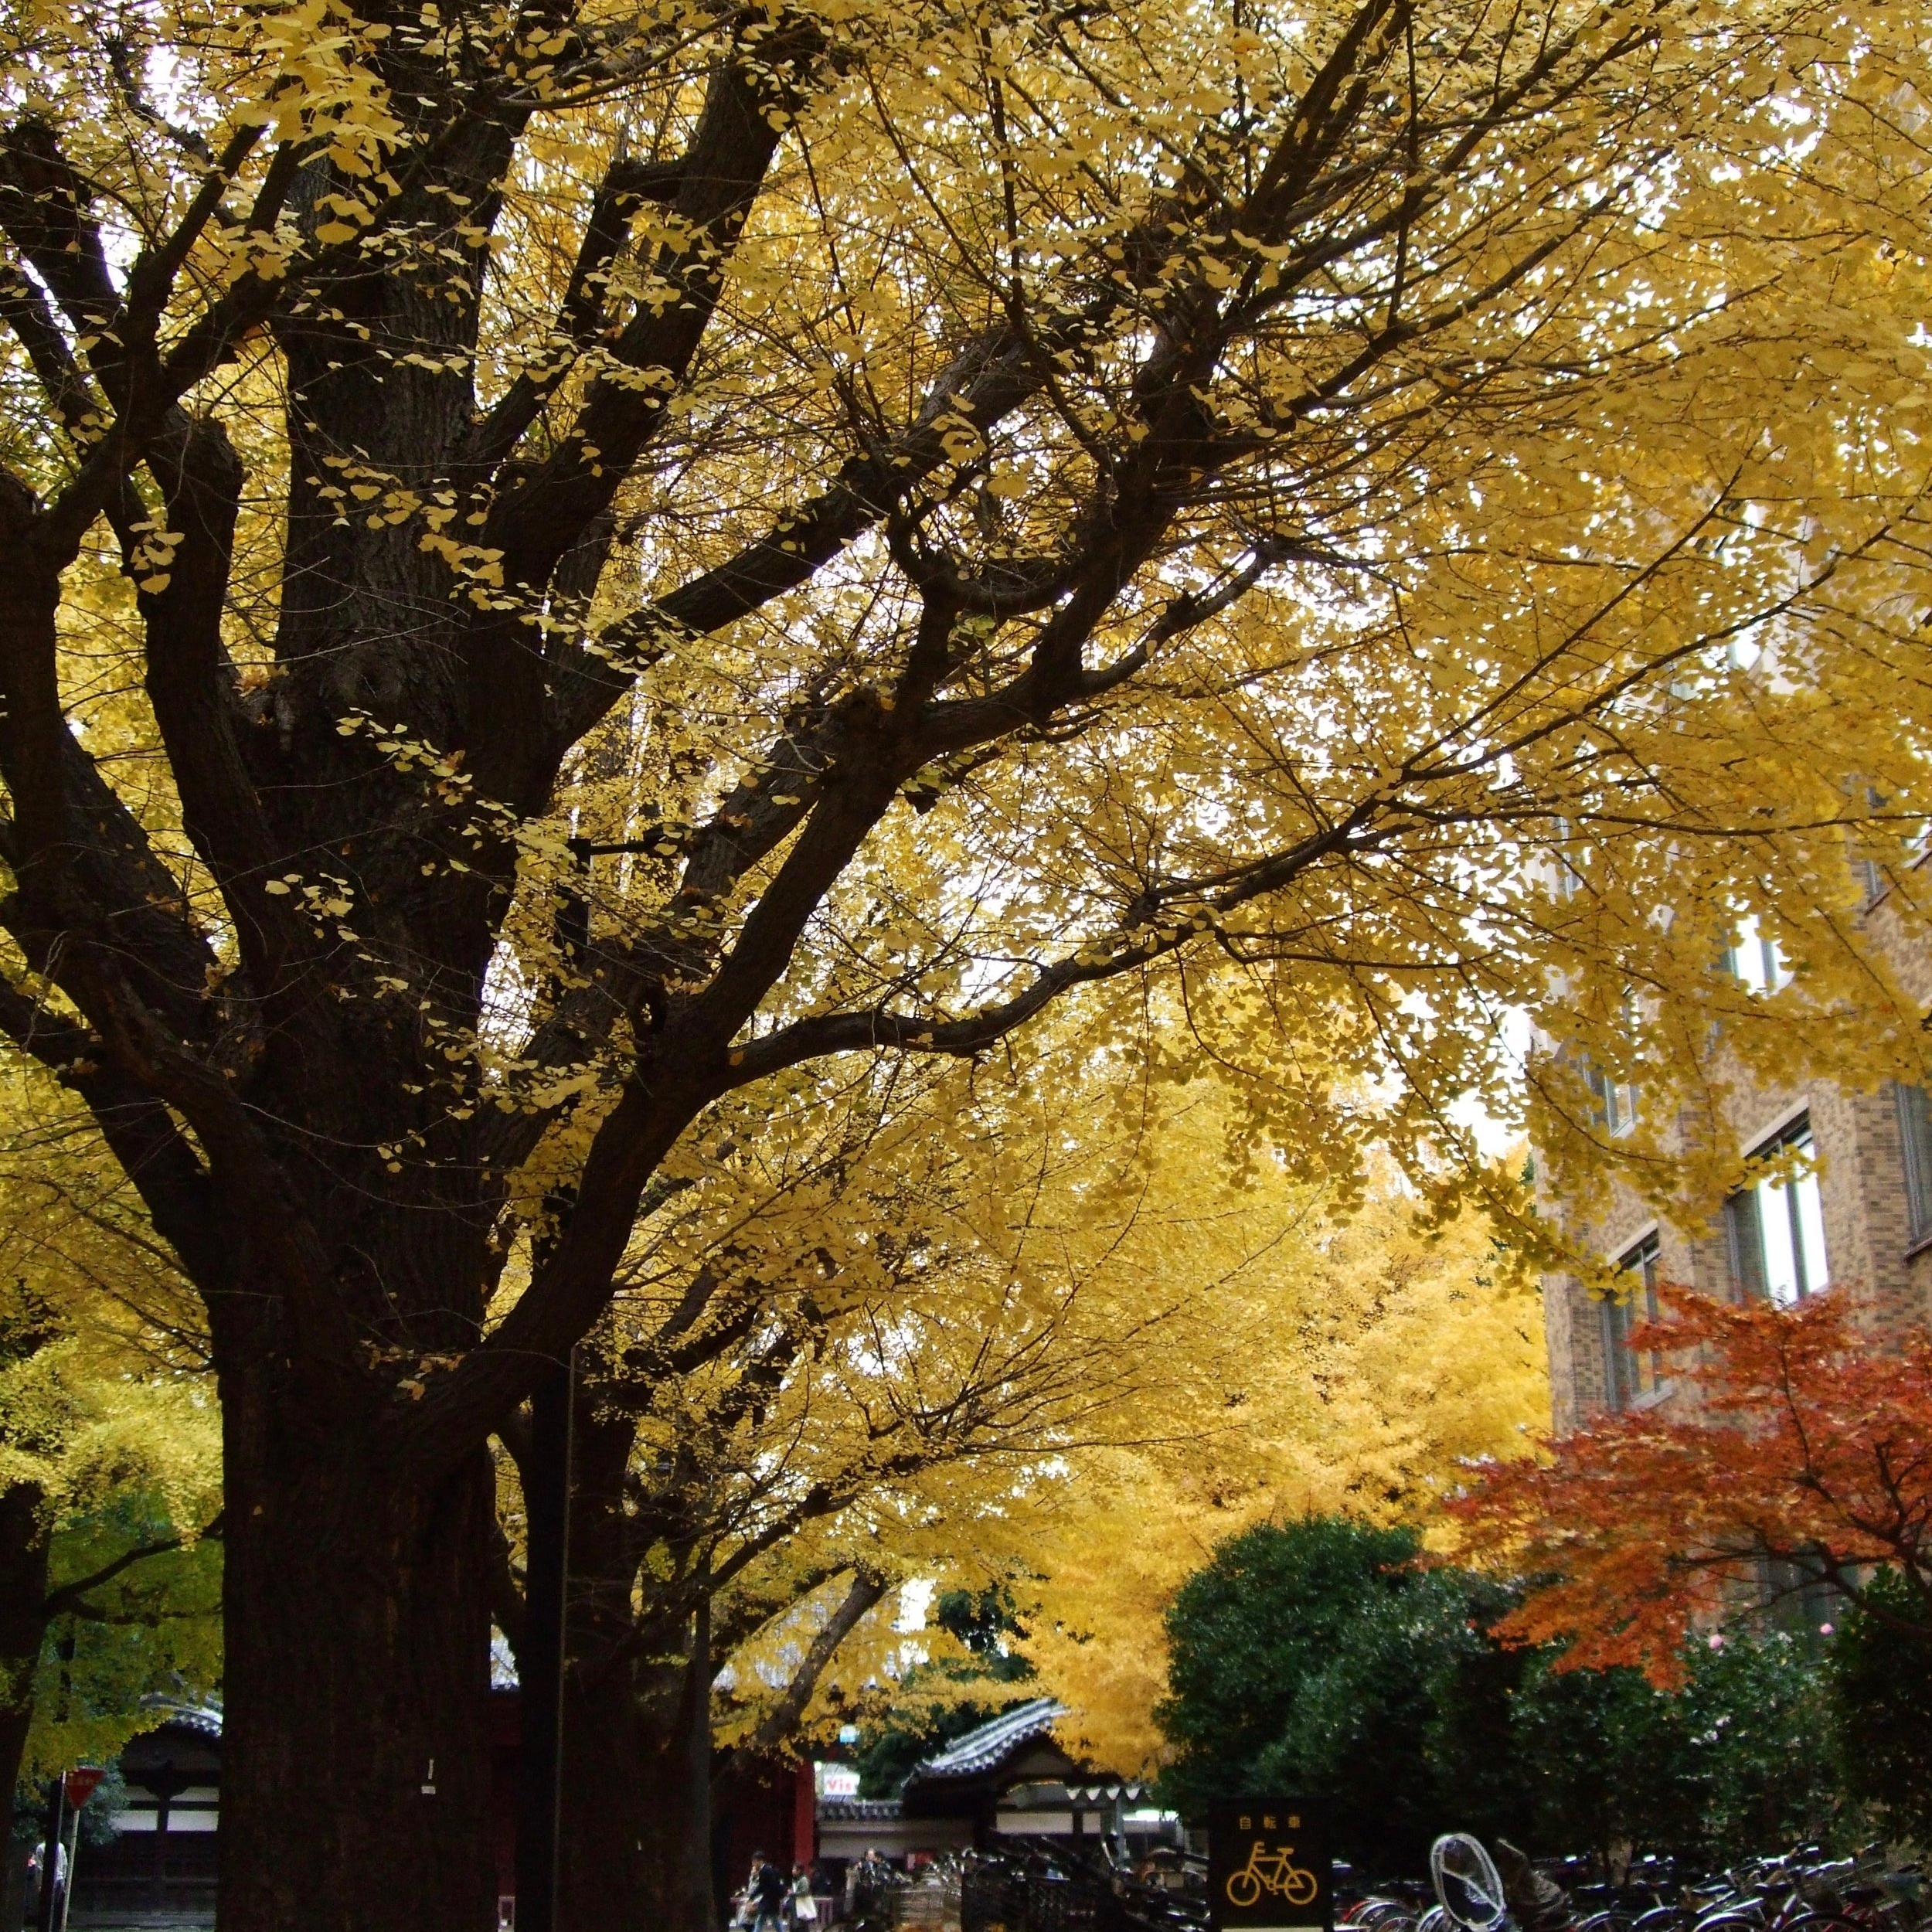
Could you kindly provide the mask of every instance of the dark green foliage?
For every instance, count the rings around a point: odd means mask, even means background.
[[[1525,1814],[1522,1841],[1541,1851],[1587,1852],[1606,1859],[1625,1842],[1647,1849],[1682,1848],[1686,1828],[1695,1828],[1699,1803],[1685,1758],[1685,1726],[1676,1700],[1658,1692],[1634,1669],[1557,1673],[1548,1655],[1519,1652],[1522,1677],[1505,1721],[1509,1763]]]
[[[1681,1693],[1659,1693],[1634,1671],[1556,1672],[1550,1653],[1503,1651],[1486,1633],[1512,1600],[1512,1592],[1464,1571],[1414,1567],[1415,1537],[1340,1519],[1315,1518],[1255,1529],[1226,1545],[1179,1592],[1169,1615],[1171,1693],[1158,1716],[1178,1753],[1164,1787],[1183,1811],[1198,1817],[1216,1797],[1273,1792],[1322,1795],[1333,1808],[1338,1853],[1370,1873],[1418,1871],[1432,1837],[1447,1828],[1507,1837],[1537,1853],[1590,1852],[1607,1860],[1629,1845],[1708,1866],[1811,1838],[1854,1837],[1868,1822],[1835,1774],[1832,1675],[1865,1658],[1866,1704],[1883,1709],[1882,1681],[1898,1667],[1868,1619],[1861,1649],[1809,1645],[1787,1634],[1738,1634],[1696,1648]],[[1867,1767],[1872,1783],[1926,1791],[1932,1685],[1921,1674],[1916,1704],[1887,1731],[1892,1757],[1875,1751]]]
[[[978,1593],[955,1591],[940,1594],[934,1606],[934,1619],[969,1651],[968,1658],[947,1658],[917,1667],[906,1676],[904,1690],[920,1694],[920,1701],[890,1707],[879,1725],[864,1726],[855,1761],[861,1776],[861,1794],[869,1797],[896,1797],[915,1765],[922,1759],[993,1716],[1003,1706],[975,1701],[966,1686],[1022,1682],[1035,1674],[1030,1662],[1008,1647],[1006,1640],[1019,1631],[1013,1599],[1004,1586]],[[957,1686],[959,1701],[923,1702],[934,1691],[947,1692]]]
[[[1261,1755],[1301,1733],[1296,1715],[1308,1682],[1335,1667],[1342,1638],[1379,1600],[1409,1592],[1415,1575],[1407,1566],[1419,1546],[1412,1532],[1372,1529],[1345,1519],[1311,1517],[1285,1528],[1261,1528],[1223,1545],[1211,1563],[1184,1584],[1168,1614],[1170,1695],[1155,1716],[1180,1755],[1166,1781],[1175,1803],[1195,1815],[1216,1799],[1251,1789]]]
[[[1932,1845],[1932,1655],[1923,1638],[1887,1621],[1887,1615],[1922,1629],[1928,1621],[1928,1607],[1904,1577],[1889,1570],[1875,1577],[1868,1592],[1869,1607],[1845,1611],[1831,1648],[1842,1780],[1847,1792],[1866,1804],[1888,1836],[1910,1840],[1922,1850]]]
[[[1457,1828],[1481,1831],[1520,1844],[1538,1838],[1534,1823],[1539,1801],[1539,1781],[1525,1764],[1516,1730],[1522,1683],[1535,1662],[1526,1651],[1504,1650],[1487,1639],[1486,1629],[1510,1604],[1510,1594],[1482,1579],[1455,1572],[1451,1578],[1462,1590],[1466,1616],[1452,1643],[1444,1645],[1431,1676],[1432,1708],[1425,1741],[1425,1756],[1444,1804],[1435,1816],[1438,1831],[1444,1815],[1454,1815]]]
[[[1345,1519],[1311,1517],[1287,1526],[1262,1527],[1230,1543],[1180,1590],[1168,1616],[1171,1693],[1158,1716],[1179,1753],[1163,1785],[1183,1813],[1199,1816],[1214,1800],[1247,1792],[1320,1793],[1329,1803],[1338,1852],[1369,1869],[1414,1869],[1441,1823],[1431,1752],[1446,1703],[1494,1731],[1497,1713],[1471,1709],[1485,1645],[1471,1621],[1502,1607],[1488,1587],[1454,1573],[1416,1570],[1417,1539],[1408,1529],[1379,1529]]]
[[[1305,1676],[1284,1732],[1262,1751],[1254,1768],[1260,1789],[1321,1792],[1327,1795],[1338,1840],[1352,1862],[1416,1869],[1443,1824],[1438,1776],[1389,1777],[1390,1762],[1426,1767],[1431,1774],[1439,1706],[1478,1654],[1482,1640],[1471,1630],[1465,1580],[1446,1573],[1399,1571],[1379,1588],[1363,1593],[1358,1614],[1340,1631],[1331,1656]],[[1457,1700],[1467,1708],[1477,1700],[1466,1695]]]
[[[1866,1835],[1862,1821],[1842,1817],[1844,1808],[1834,1750],[1830,1654],[1788,1632],[1773,1630],[1754,1639],[1733,1635],[1717,1648],[1696,1645],[1690,1655],[1690,1678],[1680,1698],[1688,1736],[1690,1767],[1709,1858],[1722,1859],[1808,1841],[1829,1842]]]

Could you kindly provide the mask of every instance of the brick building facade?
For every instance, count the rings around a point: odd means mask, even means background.
[[[1869,1322],[1902,1319],[1932,1325],[1932,1110],[1923,1090],[1891,1087],[1872,1093],[1849,1092],[1822,1080],[1774,1090],[1756,1089],[1734,1102],[1730,1122],[1747,1155],[1788,1145],[1815,1158],[1815,1172],[1784,1185],[1767,1182],[1731,1198],[1708,1228],[1677,1227],[1628,1188],[1590,1232],[1590,1246],[1631,1276],[1628,1299],[1605,1301],[1566,1274],[1544,1277],[1544,1306],[1554,1428],[1564,1434],[1606,1410],[1669,1401],[1668,1364],[1631,1349],[1627,1339],[1661,1278],[1724,1299],[1761,1294],[1787,1304],[1829,1284],[1848,1294]],[[1865,912],[1920,1011],[1932,1013],[1932,944],[1905,941],[1886,893],[1876,893]],[[1605,1094],[1605,1115],[1613,1131],[1642,1097]]]

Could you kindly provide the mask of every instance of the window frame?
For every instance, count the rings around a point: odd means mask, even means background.
[[[1586,1083],[1593,1100],[1593,1122],[1611,1139],[1621,1138],[1633,1132],[1638,1118],[1638,1088],[1634,1082],[1617,1082],[1586,1057],[1584,1066]]]
[[[1895,1081],[1893,1092],[1900,1146],[1901,1172],[1906,1202],[1908,1250],[1915,1250],[1932,1239],[1932,1098],[1922,1087]]]
[[[1791,984],[1793,976],[1774,931],[1768,934],[1757,913],[1747,913],[1739,920],[1722,955],[1725,970],[1748,991],[1762,998],[1774,995]]]
[[[1654,1229],[1631,1245],[1617,1262],[1619,1274],[1637,1272],[1639,1284],[1629,1299],[1606,1298],[1601,1304],[1601,1326],[1605,1366],[1604,1381],[1607,1403],[1611,1412],[1621,1413],[1660,1399],[1669,1390],[1661,1351],[1634,1351],[1628,1342],[1629,1332],[1641,1321],[1657,1319],[1660,1312],[1657,1293],[1661,1250],[1659,1232]]]
[[[1830,1287],[1830,1255],[1824,1238],[1821,1190],[1818,1185],[1816,1138],[1808,1107],[1758,1143],[1748,1158],[1758,1160],[1803,1145],[1811,1155],[1809,1171],[1794,1182],[1757,1181],[1730,1195],[1723,1205],[1732,1300],[1768,1300],[1781,1307],[1797,1306]],[[1764,1216],[1767,1194],[1783,1196],[1794,1277],[1793,1296],[1788,1302],[1779,1302],[1772,1292]],[[1807,1183],[1818,1192],[1818,1247],[1821,1278],[1811,1281],[1803,1222],[1803,1189]]]

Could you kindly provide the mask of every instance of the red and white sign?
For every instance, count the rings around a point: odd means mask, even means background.
[[[84,1804],[92,1796],[105,1775],[102,1769],[94,1767],[77,1767],[68,1770],[64,1774],[65,1794],[68,1802],[77,1808]]]

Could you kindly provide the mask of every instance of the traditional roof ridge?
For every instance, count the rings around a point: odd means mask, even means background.
[[[1044,1696],[1013,1706],[918,1762],[909,1776],[908,1784],[930,1781],[971,1777],[992,1770],[1014,1749],[1037,1736],[1049,1734],[1056,1721],[1066,1713],[1066,1708],[1051,1696]]]
[[[867,1798],[855,1797],[827,1797],[819,1799],[816,1812],[820,1822],[887,1822],[902,1817],[902,1801],[896,1798]]]
[[[143,1710],[162,1713],[163,1723],[176,1725],[218,1741],[223,1736],[223,1714],[219,1706],[191,1701],[165,1693],[152,1692],[144,1695],[140,1700]]]

